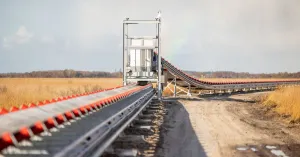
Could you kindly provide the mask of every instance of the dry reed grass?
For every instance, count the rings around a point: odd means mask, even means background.
[[[83,93],[97,90],[102,89],[118,86],[122,84],[122,78],[0,78],[0,108],[4,108],[8,109],[12,106],[19,106],[22,104],[26,104],[64,96]]]
[[[275,111],[284,116],[290,116],[292,122],[293,121],[300,121],[300,87],[298,86],[289,86],[291,87],[286,87],[280,88],[273,92],[268,95],[267,96],[264,100],[263,104],[269,107],[274,108]]]

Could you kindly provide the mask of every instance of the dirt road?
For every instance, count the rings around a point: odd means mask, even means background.
[[[166,106],[168,113],[165,118],[165,122],[162,128],[162,135],[161,148],[158,152],[157,156],[167,156],[171,157],[175,156],[206,157],[231,157],[235,156],[240,157],[274,157],[288,157],[300,156],[300,137],[298,133],[300,132],[299,126],[286,123],[282,120],[271,114],[266,115],[265,111],[260,104],[255,103],[252,99],[263,93],[248,94],[228,96],[221,96],[201,99],[199,98],[171,100]]]

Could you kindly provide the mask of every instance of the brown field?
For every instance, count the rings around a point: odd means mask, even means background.
[[[77,94],[93,91],[101,89],[109,88],[118,86],[122,84],[122,78],[0,78],[0,108],[4,108],[8,109],[12,106],[19,106],[22,104],[34,103],[36,102],[68,95]]]
[[[298,86],[290,86],[292,87],[287,87],[281,88],[271,93],[265,98],[264,103],[265,105],[269,107],[274,108],[275,111],[284,116],[290,116],[290,120],[293,121],[299,121],[300,119],[300,87]]]

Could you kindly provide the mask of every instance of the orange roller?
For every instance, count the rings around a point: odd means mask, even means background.
[[[43,130],[43,128],[42,124],[43,126],[42,122],[39,121],[34,124],[35,128],[42,130]]]
[[[56,117],[58,121],[63,122],[64,122],[64,118],[62,114],[58,114]]]
[[[51,101],[53,104],[53,102],[57,102],[57,100],[53,98]]]
[[[2,108],[0,110],[0,115],[2,115],[8,113],[8,111],[6,109]]]
[[[106,98],[101,101],[103,101],[103,105],[107,105],[108,103],[107,98]]]
[[[66,111],[68,112],[65,112],[66,117],[69,119],[73,119],[72,113],[70,111]]]
[[[34,134],[38,134],[44,131],[43,127],[43,123],[41,121],[37,121],[31,128],[31,129]]]
[[[38,106],[42,106],[46,104],[45,103],[41,101],[39,101],[38,104]]]
[[[55,122],[53,118],[48,118],[46,121],[47,124],[51,126],[55,126]]]
[[[11,107],[9,111],[12,112],[18,111],[20,109],[14,106],[12,107]]]
[[[103,100],[100,101],[100,106],[104,106],[105,105],[105,101]]]
[[[36,104],[32,103],[31,102],[28,106],[29,108],[36,107]]]
[[[101,107],[101,104],[102,100],[98,101],[94,104],[98,107]]]
[[[84,107],[80,107],[79,109],[82,113],[86,113],[86,111]]]
[[[102,103],[101,102],[97,102],[96,105],[98,108],[102,106]]]
[[[91,111],[91,107],[92,106],[88,105],[83,106],[88,110],[86,111]]]
[[[97,108],[95,103],[91,104],[90,103],[90,107],[93,107],[91,108],[96,109]]]
[[[6,132],[4,133],[3,133],[1,137],[2,141],[6,143],[7,144],[13,144],[13,141],[10,133]]]
[[[72,111],[76,117],[80,116],[79,111],[78,109],[73,109]]]
[[[32,131],[35,135],[36,134],[40,133],[44,131],[43,127],[43,123],[39,121],[38,121],[33,125],[32,130]]]
[[[112,98],[111,96],[111,99],[112,103],[116,102],[115,97],[114,95]]]
[[[30,137],[29,130],[27,127],[22,127],[19,131],[20,135],[24,138],[26,138]]]
[[[22,104],[20,107],[20,109],[27,109],[29,107],[25,104]]]
[[[55,126],[55,122],[53,118],[48,118],[45,122],[45,126],[49,129],[54,127]]]
[[[108,105],[109,103],[108,99],[106,98],[102,101],[104,102],[103,105]]]
[[[109,104],[112,103],[112,98],[110,97],[106,100],[108,100]]]
[[[45,104],[48,104],[52,102],[49,100],[45,100]]]

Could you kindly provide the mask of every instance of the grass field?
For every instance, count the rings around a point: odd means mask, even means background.
[[[274,107],[275,111],[282,115],[285,115],[290,116],[292,121],[300,121],[300,87],[298,86],[294,86],[296,87],[287,87],[281,88],[271,93],[265,98],[264,103],[267,107],[268,106]]]
[[[122,84],[122,78],[0,78],[0,108],[4,108],[8,109],[12,106],[19,106],[22,104],[34,103],[36,102],[68,95],[77,94],[93,91],[101,89],[109,88],[118,86]]]

